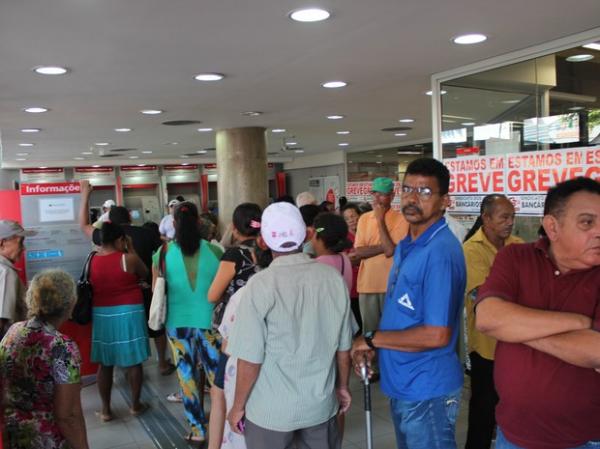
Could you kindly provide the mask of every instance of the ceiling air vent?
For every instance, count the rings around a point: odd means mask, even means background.
[[[118,149],[114,149],[108,150],[111,152],[124,152],[137,151],[137,149],[135,148],[116,148]]]
[[[105,155],[100,155],[101,158],[111,158],[117,157],[121,156],[118,154],[103,154]]]
[[[411,127],[407,127],[403,126],[401,127],[393,127],[385,128],[381,129],[381,131],[388,132],[408,131],[412,130],[412,128]]]
[[[197,125],[202,123],[201,121],[191,120],[174,120],[172,121],[168,121],[162,122],[163,125],[170,126],[182,126],[193,125]]]

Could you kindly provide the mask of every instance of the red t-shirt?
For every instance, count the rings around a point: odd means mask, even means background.
[[[563,449],[582,445],[588,441],[600,439],[600,374],[592,369],[580,368],[522,344],[498,342],[495,355],[494,381],[500,398],[496,411],[496,419],[503,432],[511,443],[530,449]],[[549,241],[544,238],[534,243],[508,246],[498,252],[490,274],[485,283],[479,289],[477,302],[487,297],[493,296],[525,306],[537,309],[578,313],[595,318],[595,330],[600,331],[600,266],[585,270],[574,270],[562,275],[548,256]]]
[[[143,303],[142,291],[138,279],[134,274],[123,272],[121,259],[124,253],[119,252],[116,252],[103,256],[97,254],[93,257],[90,268],[90,279],[93,291],[93,307],[111,306],[132,305]]]

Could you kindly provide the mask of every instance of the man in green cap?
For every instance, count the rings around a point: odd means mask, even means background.
[[[405,237],[408,231],[408,224],[401,213],[391,208],[394,195],[394,183],[391,178],[379,177],[372,182],[373,206],[373,211],[363,214],[359,219],[354,246],[355,248],[351,255],[354,264],[360,262],[357,284],[360,309],[363,322],[363,333],[371,332],[377,330],[383,306],[389,273],[393,262],[392,258],[397,243]]]

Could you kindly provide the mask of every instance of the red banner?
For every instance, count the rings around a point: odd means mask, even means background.
[[[81,192],[79,183],[68,182],[66,183],[55,183],[33,184],[21,184],[21,195],[44,195],[67,194],[72,194]]]

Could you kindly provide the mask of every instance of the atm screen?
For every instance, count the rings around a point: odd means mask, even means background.
[[[132,221],[133,220],[140,220],[142,217],[142,215],[140,211],[136,209],[134,209],[130,211]]]

